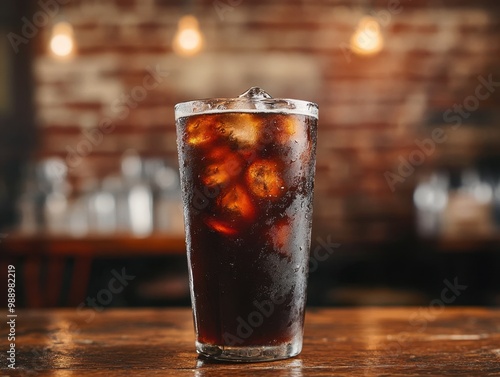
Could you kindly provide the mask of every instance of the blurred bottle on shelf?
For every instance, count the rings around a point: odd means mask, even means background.
[[[89,217],[88,210],[87,201],[85,196],[79,196],[74,199],[71,202],[68,212],[69,219],[68,223],[67,234],[73,237],[82,237],[86,236],[89,232]]]
[[[414,202],[416,209],[416,224],[418,233],[423,237],[430,237],[443,236],[455,238],[472,237],[491,237],[498,228],[498,214],[500,191],[493,174],[482,172],[475,168],[469,168],[458,172],[454,172],[454,179],[450,179],[450,173],[444,172],[433,173],[429,178],[420,182],[414,192]]]
[[[152,190],[145,178],[143,162],[139,155],[134,150],[129,150],[123,155],[121,166],[127,193],[127,203],[130,232],[134,235],[140,237],[144,237],[150,235],[153,231],[153,203]]]
[[[497,180],[493,194],[493,203],[494,217],[496,228],[499,232],[500,230],[500,178]]]
[[[176,170],[169,166],[164,165],[154,173],[154,184],[157,194],[154,211],[155,213],[155,230],[161,233],[165,233],[182,234],[184,229],[183,216],[183,211],[181,199],[180,182],[179,177]]]
[[[67,168],[62,159],[56,158],[51,158],[42,162],[38,167],[38,181],[40,190],[44,195],[43,218],[45,231],[50,234],[64,234],[66,231],[68,202],[68,198],[71,188],[67,180]]]
[[[123,183],[119,176],[109,175],[102,180],[100,189],[93,198],[92,204],[95,208],[97,216],[98,232],[104,234],[112,234],[119,231],[119,215],[126,219],[126,214],[124,209],[119,210],[120,200],[123,195]],[[122,232],[124,228],[122,223]]]
[[[88,222],[88,232],[91,234],[108,234],[116,231],[115,210],[115,202],[113,196],[108,192],[101,188],[101,183],[95,178],[88,178],[81,184],[82,192],[79,196],[83,198],[87,212]]]
[[[437,172],[432,174],[428,180],[420,183],[416,188],[413,196],[414,204],[417,210],[416,215],[416,221],[417,229],[420,235],[425,237],[436,236],[442,228],[443,212],[448,202],[449,176],[443,172]]]
[[[450,193],[450,200],[445,212],[445,226],[443,230],[444,235],[455,238],[472,237],[487,237],[494,233],[493,224],[492,185],[481,176],[477,169],[470,168],[463,170],[460,174],[460,185]]]
[[[22,192],[17,203],[17,210],[19,219],[18,226],[18,232],[29,235],[34,234],[44,225],[43,216],[43,209],[45,201],[45,196],[42,190],[39,188],[35,172],[36,168],[35,164],[31,163],[26,166],[22,188],[21,187]]]
[[[184,230],[178,171],[161,158],[143,158],[133,150],[127,150],[121,158],[120,175],[113,172],[99,180],[94,177],[88,177],[79,183],[74,191],[69,184],[67,167],[61,158],[49,158],[32,165],[27,169],[23,187],[23,192],[17,205],[20,220],[17,231],[23,234],[43,234],[66,235],[74,237],[84,237],[88,235],[99,235],[130,234],[137,237],[144,237],[157,233],[182,235]]]

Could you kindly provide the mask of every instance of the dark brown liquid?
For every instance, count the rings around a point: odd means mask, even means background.
[[[188,256],[194,293],[193,302],[198,341],[209,344],[236,346],[258,346],[279,344],[289,341],[302,332],[309,252],[316,137],[316,118],[300,115],[287,115],[276,113],[220,113],[186,117],[178,120],[178,141],[187,229]]]

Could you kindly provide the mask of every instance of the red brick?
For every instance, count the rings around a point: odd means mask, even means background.
[[[173,107],[175,103],[200,97],[236,95],[252,85],[262,85],[275,96],[310,99],[320,104],[320,114],[314,223],[316,231],[323,234],[334,232],[339,239],[393,239],[412,231],[412,192],[419,174],[442,164],[457,166],[472,161],[480,151],[495,154],[500,142],[500,135],[490,127],[484,132],[464,125],[453,133],[449,125],[441,124],[451,134],[423,164],[391,193],[383,174],[387,171],[397,171],[400,156],[405,158],[416,149],[415,138],[428,138],[433,126],[426,123],[475,92],[478,75],[500,77],[498,58],[500,51],[500,23],[494,16],[500,8],[494,0],[458,0],[443,7],[426,0],[401,1],[402,13],[392,14],[388,23],[382,25],[385,48],[375,56],[346,55],[342,47],[348,43],[360,18],[366,14],[364,1],[329,0],[307,2],[292,0],[242,2],[220,20],[211,0],[193,3],[192,11],[198,16],[205,39],[204,51],[192,59],[174,56],[170,44],[183,11],[182,4],[155,0],[124,0],[85,1],[75,0],[65,7],[65,16],[74,24],[78,55],[70,62],[57,62],[46,53],[51,28],[44,28],[33,42],[37,55],[34,70],[37,87],[35,98],[41,141],[39,157],[58,155],[66,159],[66,145],[75,148],[83,138],[82,129],[97,126],[104,117],[111,117],[116,127],[70,172],[75,186],[86,179],[118,172],[121,153],[132,146],[145,156],[167,156],[177,163]],[[111,105],[142,83],[149,67],[158,64],[170,74],[125,116]],[[493,125],[499,123],[498,92],[481,102],[479,110],[490,114]],[[376,12],[386,9],[388,1],[378,0],[371,4]]]

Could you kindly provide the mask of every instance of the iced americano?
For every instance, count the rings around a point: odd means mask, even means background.
[[[240,361],[252,361],[287,358],[297,354],[301,351],[309,254],[315,161],[317,114],[317,105],[305,101],[274,99],[258,88],[252,88],[236,99],[217,99],[186,102],[176,106],[176,122],[185,219],[188,257],[197,351],[210,358]]]

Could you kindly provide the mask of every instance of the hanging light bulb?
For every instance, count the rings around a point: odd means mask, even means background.
[[[173,49],[176,54],[183,56],[193,56],[201,50],[203,43],[203,36],[199,28],[198,20],[193,15],[186,15],[181,18],[178,23],[178,28],[173,40]]]
[[[62,21],[57,23],[53,26],[52,33],[50,41],[50,49],[53,54],[59,58],[67,58],[71,56],[74,51],[75,45],[74,41],[73,28],[70,22]]]
[[[374,17],[368,16],[364,16],[360,21],[356,30],[352,36],[350,43],[352,51],[360,55],[372,55],[381,51],[384,43],[379,22]]]

